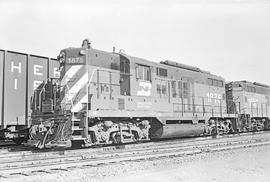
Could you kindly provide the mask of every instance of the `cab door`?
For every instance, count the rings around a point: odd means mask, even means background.
[[[130,95],[130,62],[128,58],[122,55],[120,55],[120,94],[123,95]]]

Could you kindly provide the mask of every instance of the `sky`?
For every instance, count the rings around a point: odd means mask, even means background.
[[[223,77],[227,81],[245,80],[258,82],[270,85],[270,0],[106,0],[4,0],[0,0],[0,49],[22,52],[51,57],[57,57],[61,49],[81,46],[83,38],[90,38],[93,48],[111,52],[114,45],[117,50],[124,49],[126,54],[147,59],[154,62],[170,60],[198,67],[202,69]]]

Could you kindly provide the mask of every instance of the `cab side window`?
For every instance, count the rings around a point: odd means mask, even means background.
[[[136,68],[136,78],[142,80],[147,81],[151,81],[151,70],[150,66],[141,65],[137,65]]]
[[[208,85],[218,87],[223,87],[224,83],[223,85],[223,81],[210,78],[208,78],[207,81]]]

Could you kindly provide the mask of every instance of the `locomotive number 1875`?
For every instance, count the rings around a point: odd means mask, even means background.
[[[75,57],[69,57],[71,58],[67,58],[66,64],[84,64],[85,62],[85,60],[81,57],[77,57],[73,58]]]

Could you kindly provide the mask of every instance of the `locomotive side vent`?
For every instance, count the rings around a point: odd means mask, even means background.
[[[125,108],[125,100],[122,98],[118,98],[118,109],[120,110],[124,110]]]

